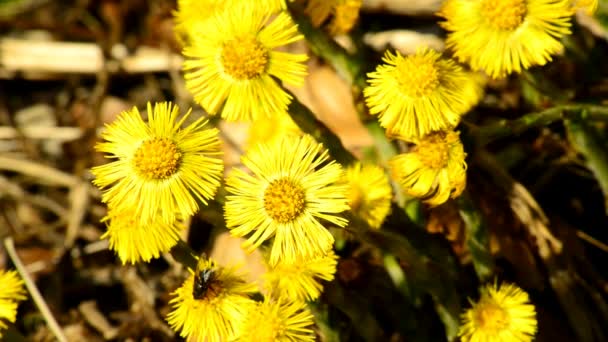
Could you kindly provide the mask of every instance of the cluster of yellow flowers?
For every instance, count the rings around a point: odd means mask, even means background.
[[[225,222],[232,235],[245,238],[244,249],[264,248],[268,271],[264,276],[266,291],[262,302],[253,301],[250,295],[260,290],[233,267],[221,267],[208,258],[200,258],[197,268],[174,294],[168,322],[186,338],[209,341],[314,341],[313,317],[304,302],[317,299],[323,290],[321,280],[330,281],[334,276],[338,258],[333,250],[334,238],[327,228],[347,226],[346,211],[366,222],[372,230],[380,228],[391,207],[392,190],[386,172],[379,166],[358,163],[343,166],[332,160],[327,149],[297,128],[287,112],[293,97],[281,87],[281,83],[297,86],[304,83],[307,55],[286,52],[284,46],[303,39],[282,0],[249,1],[243,0],[179,0],[176,15],[176,32],[184,47],[186,85],[197,103],[211,115],[218,114],[227,121],[251,121],[253,131],[242,159],[243,168],[233,168],[226,177]],[[147,106],[147,124],[136,108],[122,113],[103,133],[104,142],[96,147],[114,161],[94,168],[95,184],[104,190],[102,200],[108,204],[106,237],[124,264],[147,261],[176,246],[184,221],[197,212],[199,205],[213,198],[222,180],[223,168],[218,129],[208,128],[205,119],[190,120],[188,112],[180,118],[177,106],[166,103]],[[438,52],[423,47],[410,57],[387,51],[382,64],[369,75],[369,86],[364,90],[365,102],[389,135],[410,143],[410,151],[394,157],[389,163],[391,174],[405,192],[434,206],[461,195],[466,185],[466,154],[456,128],[464,114],[477,105],[483,94],[483,77]],[[496,78],[547,62],[563,48],[558,39],[569,33],[570,20],[576,8],[594,9],[598,1],[546,0],[446,0],[439,15],[447,20],[441,24],[448,30],[447,45],[457,60]],[[476,305],[463,316],[462,339],[473,341],[530,341],[536,330],[535,312],[524,291],[510,285],[501,288],[488,287]],[[305,9],[315,26],[328,24],[328,31],[336,35],[350,30],[357,21],[361,0],[309,1]]]
[[[18,302],[26,299],[26,293],[23,287],[23,281],[20,279],[15,271],[7,271],[0,269],[0,339],[2,339],[2,331],[8,327],[6,321],[13,323],[16,321]]]

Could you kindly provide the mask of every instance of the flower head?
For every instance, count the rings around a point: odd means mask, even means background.
[[[317,256],[311,259],[304,260],[291,264],[280,262],[274,266],[268,266],[268,271],[263,275],[268,288],[273,294],[279,297],[300,301],[311,300],[317,299],[321,294],[323,287],[319,280],[329,281],[333,280],[336,269],[338,256],[331,249],[329,252]]]
[[[360,9],[362,4],[362,0],[310,0],[306,8],[306,12],[311,18],[312,24],[316,27],[320,27],[328,18],[332,17],[329,27],[329,31],[333,34],[341,34],[349,32],[355,24],[358,19]]]
[[[207,34],[197,35],[183,52],[188,58],[184,63],[186,86],[193,94],[196,101],[211,114],[217,114],[221,109],[222,117],[229,121],[242,120],[254,120],[285,113],[292,97],[276,83],[275,78],[292,85],[301,85],[306,72],[306,67],[302,62],[307,59],[306,55],[278,51],[274,49],[304,38],[299,33],[290,16],[285,11],[271,17],[273,11],[264,6],[259,6],[247,1],[243,1],[209,20]]]
[[[551,56],[562,51],[563,47],[559,40],[564,36],[570,34],[570,22],[572,13],[571,0],[446,0],[438,14],[447,20],[441,24],[449,33],[446,40],[447,46],[452,49],[459,61],[469,63],[474,70],[483,70],[493,78],[503,77],[508,74],[521,71],[535,65],[542,65],[551,60]]]
[[[529,301],[529,295],[514,284],[502,284],[502,286],[488,285],[481,293],[481,297],[477,303],[472,303],[472,307],[462,314],[462,323],[459,333],[463,342],[509,342],[514,341],[531,342],[537,330],[537,324],[535,308]]]
[[[465,158],[466,154],[457,132],[448,131],[429,134],[419,141],[413,151],[393,157],[389,162],[393,177],[409,195],[420,198],[430,205],[435,206],[442,204],[449,198],[456,198],[461,194],[466,185],[466,166]]]
[[[233,0],[177,0],[177,10],[173,12],[175,21],[174,30],[177,38],[180,43],[185,44],[189,43],[192,39],[198,35],[205,34],[207,27],[208,20],[221,11],[231,6]]]
[[[26,292],[23,286],[23,282],[19,277],[15,271],[10,271],[0,270],[0,340],[2,336],[2,331],[8,327],[6,321],[14,323],[16,320],[18,301],[26,300]]]
[[[280,261],[291,263],[316,256],[332,248],[334,238],[318,219],[343,227],[348,221],[336,214],[348,210],[346,195],[348,186],[336,184],[344,174],[340,165],[329,160],[328,151],[309,136],[286,136],[269,144],[259,144],[250,149],[242,159],[243,164],[250,170],[251,174],[239,169],[233,169],[226,181],[226,189],[231,194],[226,197],[225,212],[226,223],[232,234],[240,237],[251,234],[243,246],[250,250],[256,248],[263,242],[274,236],[269,261],[271,265],[275,265]]]
[[[264,301],[256,304],[258,305],[250,311],[242,329],[243,333],[237,341],[244,342],[286,342],[315,341],[315,336],[311,327],[314,323],[312,314],[306,307],[305,302],[293,301],[282,299],[276,300],[266,297]]]
[[[168,321],[172,328],[180,332],[180,336],[195,341],[220,342],[231,340],[240,333],[240,327],[248,312],[255,302],[250,299],[248,295],[257,291],[257,286],[244,280],[235,267],[224,268],[217,265],[213,260],[201,258],[196,269],[184,283],[172,294],[176,295],[170,302],[173,308],[167,317]]]
[[[248,149],[258,143],[272,143],[275,139],[279,139],[286,135],[301,135],[303,134],[299,127],[294,123],[289,114],[285,113],[281,114],[278,114],[269,119],[255,120],[251,125],[249,129],[249,134],[247,142]]]
[[[478,81],[452,60],[443,58],[438,52],[428,49],[419,49],[416,54],[404,57],[400,53],[392,54],[388,51],[383,60],[386,64],[378,66],[376,71],[368,74],[370,85],[363,91],[371,114],[379,114],[380,125],[387,129],[389,134],[398,135],[407,140],[414,140],[434,131],[449,129],[456,126],[460,121],[461,116],[471,109],[481,98],[482,90]]]
[[[383,169],[375,165],[362,165],[360,162],[347,167],[345,174],[345,178],[350,187],[349,197],[349,206],[354,214],[367,222],[371,228],[379,228],[390,211],[392,194],[392,190],[388,178]]]
[[[185,128],[181,128],[182,123],[188,118],[189,112],[177,122],[178,107],[167,103],[156,104],[153,109],[148,102],[148,124],[145,123],[136,108],[121,113],[115,122],[106,126],[106,130],[102,135],[106,142],[96,144],[96,150],[110,154],[106,157],[116,160],[104,165],[91,169],[96,178],[93,182],[104,190],[102,200],[116,210],[130,210],[142,225],[158,219],[166,223],[174,223],[176,215],[183,218],[191,216],[198,210],[197,200],[204,202],[213,197],[220,183],[223,167],[217,129],[205,129],[206,122],[201,117]]]
[[[123,264],[129,263],[134,264],[141,261],[147,262],[154,258],[158,258],[161,253],[168,252],[179,240],[179,233],[185,228],[181,220],[176,219],[171,222],[165,222],[161,220],[153,220],[147,223],[142,223],[134,214],[132,210],[127,210],[123,211],[110,209],[109,214],[101,222],[107,222],[107,232],[100,237],[109,239],[109,248],[116,252]]]

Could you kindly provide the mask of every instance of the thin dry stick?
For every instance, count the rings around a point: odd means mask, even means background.
[[[36,305],[46,321],[50,329],[59,342],[68,342],[61,328],[55,319],[35,284],[22,263],[16,252],[12,237],[8,237],[4,239],[4,245],[8,254],[25,283],[27,289]]]
[[[608,253],[608,246],[597,239],[580,230],[577,230],[576,235],[581,239],[585,241],[603,251],[607,253]]]
[[[18,172],[30,176],[55,184],[68,187],[74,186],[81,182],[80,179],[72,175],[48,166],[23,159],[9,157],[7,156],[0,156],[0,169],[3,170]]]

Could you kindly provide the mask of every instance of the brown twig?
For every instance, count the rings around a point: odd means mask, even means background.
[[[4,245],[8,254],[22,278],[29,293],[48,325],[50,329],[59,342],[68,342],[61,328],[54,317],[31,277],[17,254],[12,237],[8,237],[4,239]]]

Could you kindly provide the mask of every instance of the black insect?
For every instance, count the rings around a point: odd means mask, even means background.
[[[208,268],[209,269],[204,269],[196,272],[194,277],[194,281],[192,294],[195,299],[201,299],[205,297],[210,287],[215,280],[217,275],[214,269]]]

